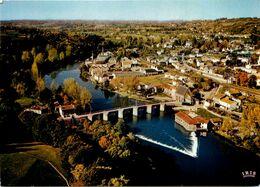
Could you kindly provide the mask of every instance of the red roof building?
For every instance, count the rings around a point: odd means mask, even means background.
[[[187,131],[196,131],[200,129],[203,129],[207,130],[207,126],[209,122],[210,121],[198,115],[193,112],[189,112],[179,111],[179,112],[175,114],[175,122],[180,125],[184,127]]]

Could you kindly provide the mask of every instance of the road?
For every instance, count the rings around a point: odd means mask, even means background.
[[[255,96],[255,98],[259,100],[260,102],[260,90],[249,88],[235,85],[229,84],[225,84],[225,86],[231,88],[241,91],[246,92],[248,94]]]
[[[185,63],[184,65],[189,69],[194,71],[200,74],[205,77],[210,78],[215,81],[222,84],[227,87],[236,89],[240,91],[243,91],[251,95],[253,95],[257,98],[256,99],[260,100],[260,90],[253,89],[245,87],[237,86],[238,85],[229,84],[226,82],[228,81],[223,78],[219,77],[218,77],[211,74],[209,74],[197,69],[190,66]]]
[[[200,74],[205,77],[209,78],[219,83],[226,84],[229,82],[225,79],[221,77],[219,77],[213,74],[206,73],[202,71],[197,69],[190,66],[185,63],[184,62],[185,67],[189,69],[190,70],[194,71]]]

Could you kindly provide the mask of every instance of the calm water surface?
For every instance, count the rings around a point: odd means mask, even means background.
[[[197,137],[184,131],[180,126],[174,123],[173,115],[171,112],[165,113],[158,112],[155,114],[148,114],[139,119],[127,120],[127,123],[135,134],[141,140],[143,147],[153,147],[154,150],[158,150],[156,155],[167,155],[167,164],[165,160],[159,158],[161,165],[169,166],[173,165],[177,165],[179,169],[178,177],[178,184],[176,181],[174,172],[170,170],[166,171],[162,168],[157,172],[161,172],[165,175],[157,180],[162,184],[173,185],[179,184],[188,185],[251,185],[255,186],[259,185],[260,162],[260,158],[251,153],[235,147],[210,133],[207,137]],[[49,87],[53,79],[56,79],[57,83],[61,85],[66,78],[72,77],[81,85],[88,88],[92,95],[92,101],[91,105],[93,111],[139,104],[135,100],[102,90],[96,87],[90,82],[81,81],[79,74],[78,64],[76,64],[52,73],[44,77],[47,87]],[[246,171],[256,173],[256,177],[249,177],[243,178],[242,173]]]

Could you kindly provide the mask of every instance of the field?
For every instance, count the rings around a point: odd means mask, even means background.
[[[201,116],[207,119],[218,118],[218,117],[212,114],[206,110],[201,108],[199,108],[196,113]]]
[[[5,148],[4,153],[0,153],[1,169],[1,181],[2,185],[10,185],[14,186],[21,185],[62,185],[66,185],[64,180],[48,162],[48,161],[52,163],[58,170],[64,173],[61,166],[61,162],[59,150],[54,148],[50,146],[35,142],[30,143],[16,144],[10,144]]]

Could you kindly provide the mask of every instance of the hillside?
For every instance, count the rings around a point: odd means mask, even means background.
[[[27,185],[29,186],[42,185],[46,186],[51,185],[60,185],[64,186],[67,184],[64,180],[48,162],[48,161],[52,163],[59,171],[62,171],[59,150],[56,149],[50,146],[41,144],[42,143],[32,142],[34,143],[18,144],[12,144],[7,146],[4,152],[0,154],[1,168],[1,181],[2,185],[7,186],[20,186]]]

